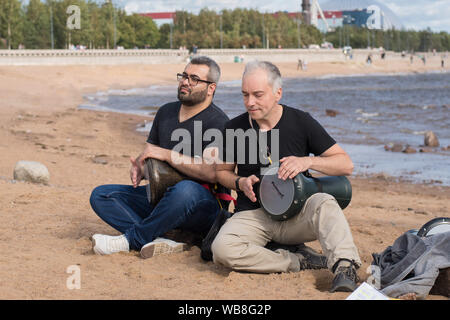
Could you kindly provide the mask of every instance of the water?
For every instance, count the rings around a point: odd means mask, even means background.
[[[432,73],[407,75],[337,76],[329,76],[305,79],[284,79],[282,104],[307,111],[324,126],[327,130],[350,155],[355,164],[355,173],[362,175],[383,173],[414,182],[431,182],[450,187],[450,152],[438,148],[432,153],[404,154],[384,151],[384,145],[391,143],[407,144],[418,150],[424,142],[424,132],[430,130],[434,131],[443,147],[450,146],[450,73]],[[126,90],[111,90],[86,96],[86,102],[79,107],[154,116],[158,107],[167,102],[176,100],[176,84],[170,86],[155,86]],[[220,83],[214,101],[232,118],[245,111],[240,90],[241,80]],[[338,112],[335,118],[326,115],[327,108]],[[151,125],[138,129],[147,132]]]

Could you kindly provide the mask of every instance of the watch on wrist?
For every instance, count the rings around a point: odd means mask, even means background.
[[[239,186],[239,180],[243,177],[238,177],[235,181],[236,192],[237,191],[241,191],[240,187]]]

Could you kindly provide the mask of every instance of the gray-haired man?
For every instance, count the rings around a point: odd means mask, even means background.
[[[259,206],[253,186],[260,181],[261,169],[265,166],[260,159],[257,163],[248,160],[259,157],[250,154],[250,142],[246,140],[244,150],[237,150],[238,143],[226,141],[223,158],[227,163],[217,165],[217,180],[226,187],[237,190],[238,194],[236,213],[223,225],[212,244],[213,261],[237,270],[263,273],[282,272],[294,272],[307,268],[305,256],[280,249],[273,251],[264,247],[270,241],[287,245],[319,240],[327,260],[327,267],[335,273],[331,291],[351,291],[356,288],[357,277],[356,270],[361,262],[346,219],[340,207],[332,196],[324,193],[317,193],[308,198],[302,210],[295,216],[285,221],[273,221]],[[298,174],[310,169],[329,175],[350,175],[353,169],[353,164],[349,156],[328,134],[322,126],[307,113],[278,103],[282,96],[282,79],[278,68],[270,62],[255,62],[248,63],[243,74],[242,87],[243,101],[248,111],[226,123],[226,130],[256,130],[267,133],[267,155],[275,148],[280,159],[271,159],[281,163],[277,173],[280,179],[292,179]],[[279,138],[274,146],[271,136],[276,134]],[[245,161],[239,162],[237,157],[245,155]],[[233,159],[228,159],[231,152]]]

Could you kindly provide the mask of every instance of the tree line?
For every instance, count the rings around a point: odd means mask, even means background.
[[[331,42],[334,47],[350,46],[354,48],[383,47],[388,50],[401,51],[426,51],[430,50],[445,51],[450,49],[450,35],[445,32],[435,33],[428,29],[420,31],[406,30],[370,30],[353,26],[338,27],[335,31],[324,34],[314,27],[301,24],[301,16],[293,18],[282,12],[276,14],[259,12],[253,9],[244,9],[224,10],[217,12],[206,8],[195,14],[185,11],[177,11],[173,24],[163,24],[159,28],[151,18],[137,14],[127,15],[124,10],[114,6],[110,0],[99,3],[92,0],[31,0],[25,5],[19,0],[0,0],[0,49],[15,49],[19,48],[34,49],[64,49],[74,45],[80,45],[89,49],[136,48],[191,48],[195,46],[199,48],[305,48],[312,44],[320,44],[326,41]],[[71,28],[67,19],[78,20],[79,27]],[[78,11],[68,11],[69,7],[75,5]]]
[[[437,51],[448,51],[450,48],[450,35],[446,32],[433,32],[429,29],[419,31],[407,30],[399,30],[393,29],[385,31],[379,30],[372,30],[365,28],[360,28],[352,26],[344,26],[336,29],[335,31],[327,33],[324,37],[327,41],[331,42],[336,47],[350,46],[354,48],[365,48],[369,47],[376,48],[383,47],[384,49],[399,52],[403,51],[414,52],[426,52],[434,49]]]

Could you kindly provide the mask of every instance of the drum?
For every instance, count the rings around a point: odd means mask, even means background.
[[[272,219],[280,221],[286,220],[294,216],[300,212],[308,198],[315,193],[327,193],[331,195],[335,198],[342,209],[346,208],[351,200],[352,194],[352,190],[350,182],[345,176],[328,176],[317,178],[310,176],[308,177],[301,173],[293,179],[282,180],[278,178],[278,166],[276,170],[272,170],[272,172],[268,172],[261,177],[257,192],[259,202],[261,206],[269,215]]]
[[[161,199],[166,191],[168,187],[172,186],[181,181],[187,178],[186,176],[175,169],[166,162],[155,159],[149,158],[145,162],[144,171],[144,175],[148,181],[147,188],[146,186],[148,200],[152,205],[156,205]]]
[[[439,217],[431,220],[426,223],[421,227],[417,233],[417,236],[422,237],[430,236],[436,234],[450,231],[450,218],[444,217]]]

